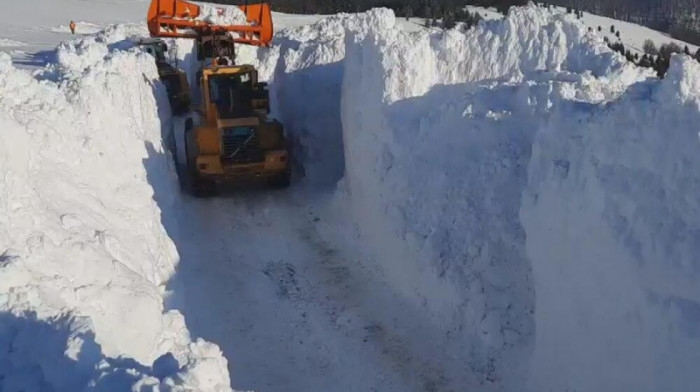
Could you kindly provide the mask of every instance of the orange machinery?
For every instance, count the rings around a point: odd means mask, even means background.
[[[199,5],[182,0],[152,0],[148,11],[147,22],[150,34],[155,37],[190,38],[195,39],[203,35],[210,35],[223,32],[231,32],[238,33],[238,37],[233,39],[237,43],[258,46],[268,46],[273,37],[273,25],[270,7],[267,3],[244,5],[237,6],[246,14],[248,25],[214,25],[209,22],[195,19],[201,14]]]
[[[238,6],[245,14],[248,22],[244,25],[215,25],[208,21],[197,19],[201,14],[200,6],[181,0],[152,0],[148,14],[147,21],[151,37],[194,38],[198,45],[198,55],[201,60],[210,58],[214,60],[209,66],[204,61],[198,75],[202,106],[194,109],[201,114],[186,120],[183,138],[180,144],[187,162],[180,162],[178,172],[182,188],[198,198],[216,194],[217,185],[221,183],[240,183],[256,179],[266,180],[271,186],[283,188],[289,186],[291,177],[289,151],[282,124],[269,117],[269,94],[264,83],[258,81],[258,71],[251,65],[235,65],[234,43],[269,47],[273,34],[271,10],[268,4],[259,4]],[[231,57],[231,62],[219,63],[227,57]],[[231,50],[223,56],[224,49]]]

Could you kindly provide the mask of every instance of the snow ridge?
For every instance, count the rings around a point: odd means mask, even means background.
[[[686,326],[674,331],[671,326],[697,323],[700,296],[689,284],[697,269],[695,240],[697,204],[691,186],[700,176],[696,170],[698,105],[698,63],[678,55],[667,78],[660,83],[646,71],[627,64],[571,17],[532,6],[512,10],[504,20],[484,23],[466,33],[454,31],[433,35],[376,28],[364,38],[347,40],[342,101],[345,168],[344,186],[362,239],[401,293],[426,307],[446,329],[447,341],[471,342],[451,355],[468,362],[480,381],[503,390],[518,390],[527,379],[532,390],[677,390],[692,390],[699,336]],[[611,358],[629,358],[624,365]]]
[[[226,363],[217,346],[201,341],[191,342],[182,315],[173,311],[164,313],[164,284],[173,275],[178,253],[161,223],[161,211],[153,198],[153,186],[169,187],[176,194],[176,183],[162,144],[162,120],[170,117],[166,96],[152,58],[129,47],[134,46],[127,38],[133,29],[118,25],[94,37],[63,43],[57,50],[58,61],[36,77],[15,68],[6,54],[0,54],[0,121],[6,142],[0,145],[0,164],[4,170],[0,182],[0,306],[2,317],[0,333],[0,378],[3,389],[35,387],[29,390],[122,390],[149,386],[169,390],[230,390]]]

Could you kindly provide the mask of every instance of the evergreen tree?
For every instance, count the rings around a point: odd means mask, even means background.
[[[455,27],[456,23],[455,18],[452,12],[446,12],[443,17],[443,28],[446,29],[451,29]]]
[[[655,45],[653,41],[650,39],[646,39],[648,40],[645,40],[643,45],[643,49],[646,54],[652,55],[656,55],[658,54],[658,50]]]
[[[646,55],[643,55],[641,59],[638,63],[639,66],[647,68],[651,68],[652,66],[652,61],[649,56],[645,54]]]
[[[678,44],[674,43],[669,43],[661,46],[659,50],[659,57],[669,61],[670,63],[670,59],[673,53],[682,53],[682,49],[681,48]]]

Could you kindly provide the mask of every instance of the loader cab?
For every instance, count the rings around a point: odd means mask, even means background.
[[[267,89],[267,83],[258,83],[258,74],[254,67],[247,65],[239,66],[214,67],[203,70],[200,85],[204,90],[204,96],[209,98],[205,100],[205,111],[208,118],[229,119],[264,116],[269,113],[269,93]]]
[[[199,61],[203,61],[220,57],[224,57],[230,59],[231,63],[235,62],[235,43],[233,37],[228,33],[223,32],[215,34],[199,36],[196,41],[197,57]]]
[[[213,75],[208,78],[208,85],[210,98],[210,102],[216,106],[220,118],[228,119],[235,118],[250,117],[254,116],[254,112],[252,103],[253,81],[253,76],[251,72],[242,72],[240,73]]]

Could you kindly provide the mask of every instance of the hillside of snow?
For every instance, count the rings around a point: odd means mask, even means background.
[[[633,23],[627,22],[585,12],[582,12],[582,18],[578,20],[594,32],[599,35],[608,39],[611,43],[620,42],[633,53],[644,54],[643,46],[646,40],[651,40],[658,49],[663,45],[673,43],[679,45],[682,49],[687,45],[692,55],[698,50],[698,46],[687,43],[673,38],[669,35],[653,29]],[[482,16],[484,19],[491,20],[504,18],[502,14],[491,8],[487,9],[483,7],[469,6],[466,8],[471,12],[475,12]],[[567,8],[548,5],[551,9],[566,14]],[[620,37],[616,36],[619,31]]]
[[[700,63],[677,55],[663,81],[608,49],[601,36],[571,15],[528,5],[466,31],[425,30],[398,19],[387,9],[323,17],[274,15],[290,27],[278,30],[272,48],[240,47],[239,61],[256,65],[269,84],[274,116],[284,123],[297,159],[294,186],[285,192],[241,191],[206,201],[180,194],[170,147],[182,120],[172,117],[152,58],[133,46],[133,40],[147,34],[144,24],[120,24],[60,44],[44,68],[27,72],[23,56],[0,54],[0,169],[0,391],[97,390],[226,391],[230,390],[533,391],[692,391],[700,381],[700,301],[697,235],[700,230],[699,166]],[[171,56],[196,84],[192,41],[168,40]],[[118,5],[139,18],[145,1]],[[0,31],[9,47],[23,38]],[[105,12],[116,4],[94,5]]]

